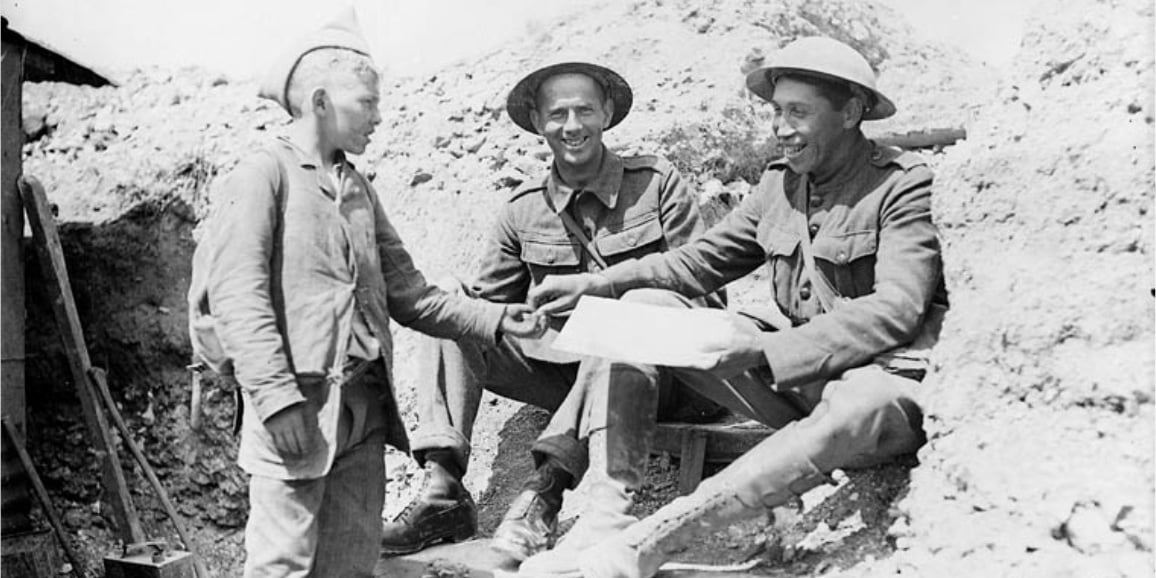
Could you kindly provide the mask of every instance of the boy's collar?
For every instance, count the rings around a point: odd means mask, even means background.
[[[300,165],[304,167],[320,168],[324,165],[319,157],[307,151],[292,140],[290,137],[282,135],[277,137],[278,141],[283,143],[296,157]],[[350,164],[344,151],[337,149],[334,154],[334,160],[333,164],[336,166]]]

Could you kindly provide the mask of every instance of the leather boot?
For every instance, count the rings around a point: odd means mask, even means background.
[[[812,488],[830,481],[800,449],[800,431],[793,424],[766,439],[722,471],[706,480],[690,495],[678,498],[648,517],[585,551],[579,561],[580,574],[586,578],[649,578],[657,572],[663,563],[693,540],[736,521],[765,514],[768,509],[791,501]]]
[[[627,484],[606,474],[604,468],[597,468],[592,465],[587,477],[598,477],[588,480],[587,503],[576,523],[554,548],[534,555],[526,559],[519,568],[519,574],[531,575],[572,576],[578,571],[578,559],[581,552],[603,540],[606,536],[617,533],[639,520],[630,514],[637,483]],[[606,439],[605,432],[596,432],[590,436],[591,456],[601,452],[605,455]],[[645,468],[646,459],[635,462],[634,470]],[[635,476],[621,476],[641,480],[641,474],[637,472]]]
[[[477,532],[477,512],[475,503],[461,481],[463,473],[448,450],[432,450],[427,452],[424,466],[425,478],[419,494],[392,521],[383,523],[381,543],[382,554],[398,555],[416,552],[445,539],[456,542],[470,539]]]
[[[563,491],[571,484],[572,476],[548,458],[524,485],[521,492],[512,503],[502,521],[493,534],[491,548],[506,555],[511,561],[521,562],[527,558],[552,546],[557,524],[557,516],[562,504]]]
[[[589,465],[586,476],[587,502],[575,524],[554,548],[526,559],[518,571],[524,574],[574,575],[578,570],[578,556],[582,551],[638,521],[631,513],[634,494],[644,482],[652,441],[656,428],[659,391],[656,369],[604,360],[592,368],[586,405],[589,426],[588,443]]]

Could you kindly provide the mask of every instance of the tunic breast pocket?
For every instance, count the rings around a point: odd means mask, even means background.
[[[650,215],[645,218],[628,224],[620,231],[604,235],[595,240],[599,252],[610,265],[632,258],[637,258],[652,253],[661,251],[662,247],[663,234],[661,225],[656,215]]]
[[[852,298],[867,294],[874,290],[874,272],[878,243],[878,234],[876,230],[865,230],[833,236],[820,237],[815,240],[814,249],[816,264],[835,285],[840,294]]]
[[[765,227],[758,230],[757,239],[765,254],[768,269],[772,282],[772,290],[778,298],[776,288],[785,290],[795,286],[795,276],[798,260],[802,258],[798,253],[800,239],[795,235],[776,229]]]
[[[565,242],[531,241],[522,241],[521,252],[521,258],[528,266],[534,284],[540,283],[546,275],[572,274],[580,272],[579,266],[580,262],[579,247]]]
[[[773,268],[775,264],[785,262],[789,265],[793,260],[800,242],[798,236],[776,229],[765,228],[759,231],[757,239],[765,253],[768,264]]]

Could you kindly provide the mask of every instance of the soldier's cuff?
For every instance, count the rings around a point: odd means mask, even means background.
[[[483,343],[489,346],[495,346],[500,338],[501,323],[506,314],[506,305],[494,303],[482,300],[477,301],[483,305],[484,309],[482,316],[480,320],[479,335]]]
[[[601,272],[596,272],[595,274],[601,278],[608,293],[607,297],[614,299],[618,299],[620,297],[620,293],[617,289],[617,287],[613,280],[605,275]]]
[[[776,387],[789,388],[810,383],[820,375],[822,368],[828,365],[832,356],[828,353],[817,355],[813,344],[809,344],[792,335],[790,330],[763,334],[761,339],[762,349],[768,365],[774,375]]]

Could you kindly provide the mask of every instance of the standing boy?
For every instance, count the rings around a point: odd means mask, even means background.
[[[526,306],[495,304],[446,293],[426,283],[386,216],[371,184],[345,157],[363,153],[380,121],[378,75],[351,9],[343,17],[301,40],[270,70],[259,95],[277,102],[293,117],[286,134],[240,163],[215,190],[217,208],[193,264],[204,284],[204,298],[193,295],[199,315],[211,315],[225,352],[232,360],[245,401],[238,462],[250,475],[250,514],[245,537],[246,553],[245,576],[370,576],[378,556],[384,489],[384,443],[409,449],[391,384],[392,344],[389,319],[437,337],[495,342],[502,332],[529,336],[537,331]]]

